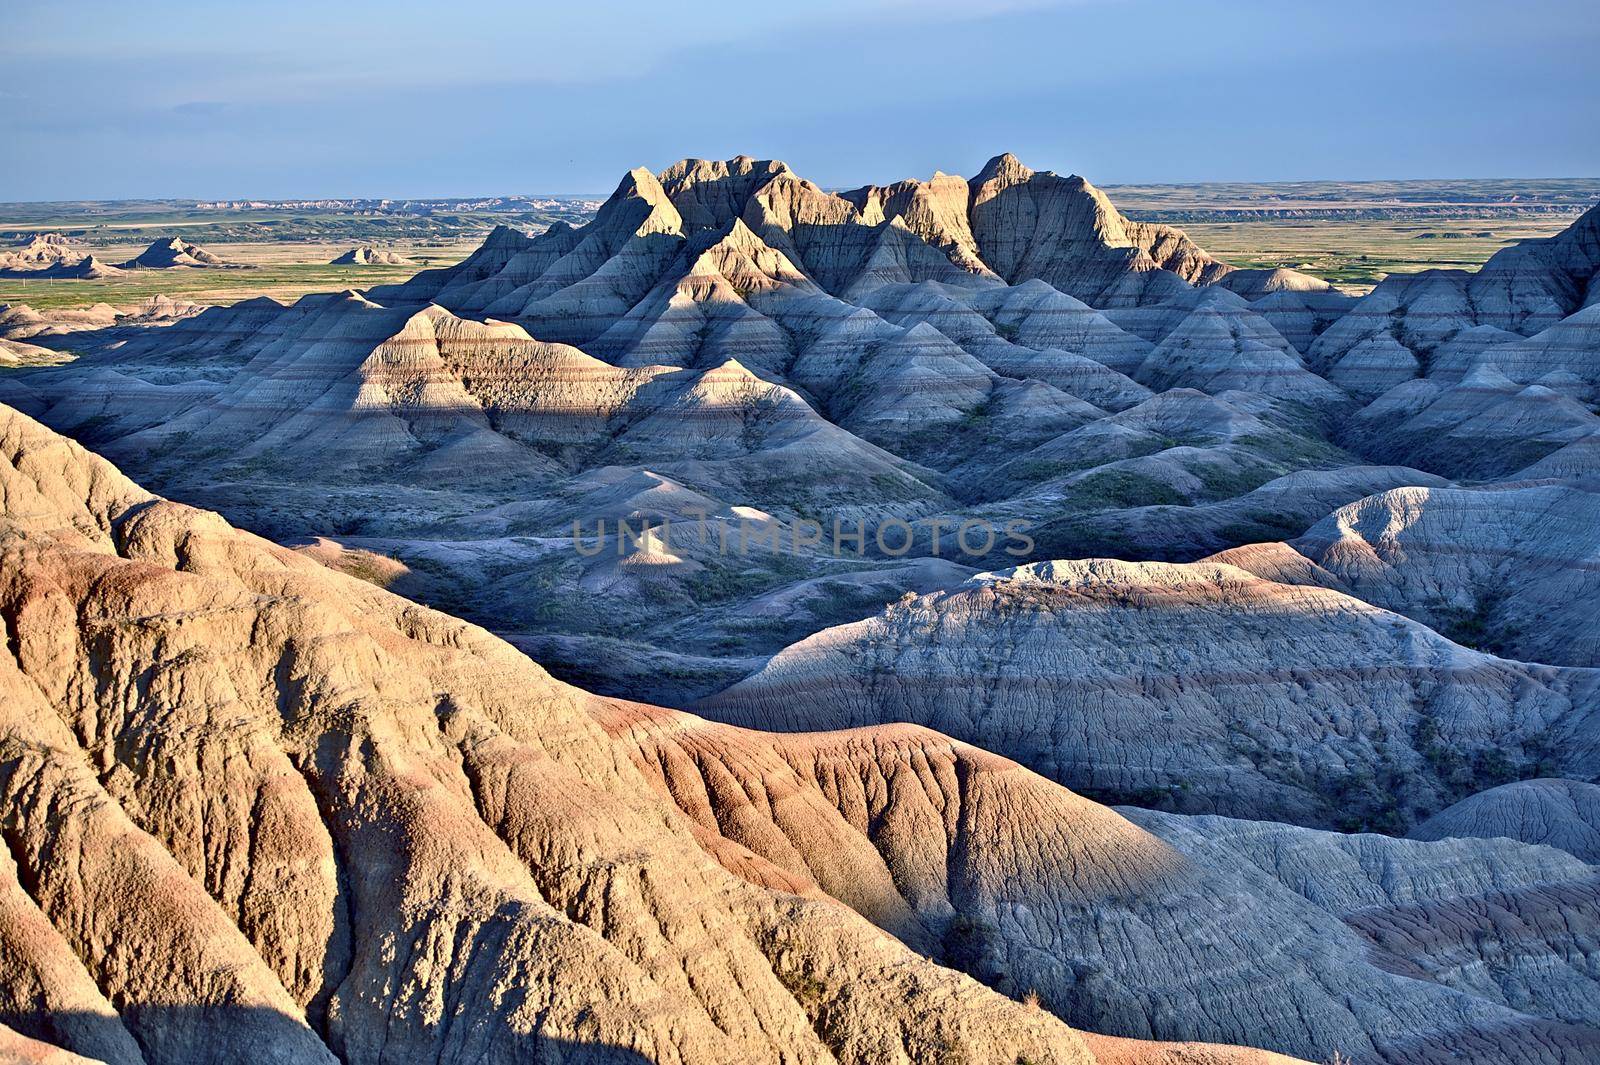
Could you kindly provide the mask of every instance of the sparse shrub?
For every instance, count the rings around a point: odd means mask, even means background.
[[[1189,501],[1169,485],[1164,482],[1126,470],[1113,469],[1093,473],[1076,482],[1071,488],[1073,501],[1088,507],[1111,509],[1159,505],[1184,505]]]
[[[984,982],[991,982],[997,974],[992,971],[992,945],[997,935],[997,929],[987,921],[958,913],[951,920],[942,938],[940,953],[942,964],[963,971]]]

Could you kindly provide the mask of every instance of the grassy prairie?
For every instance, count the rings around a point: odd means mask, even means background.
[[[177,233],[196,243],[266,242],[271,243],[335,241],[388,243],[453,240],[482,235],[499,223],[536,231],[560,219],[578,225],[592,215],[599,201],[576,198],[492,197],[475,200],[385,201],[374,200],[264,202],[226,205],[175,200],[75,201],[51,203],[0,203],[0,240],[12,241],[36,232],[60,231],[95,246],[124,240],[144,243]]]
[[[1577,212],[1600,200],[1600,178],[1568,178],[1564,179],[1455,179],[1376,181],[1313,181],[1270,183],[1227,182],[1162,185],[1108,185],[1103,188],[1121,209],[1136,216],[1172,222],[1219,221],[1244,213],[1260,215],[1341,216],[1349,219],[1418,217],[1429,214],[1486,217]]]
[[[1389,273],[1407,273],[1435,267],[1475,269],[1496,251],[1519,240],[1556,234],[1600,198],[1600,179],[1474,179],[1352,182],[1230,183],[1107,186],[1106,192],[1123,212],[1137,219],[1178,225],[1215,257],[1242,267],[1292,267],[1320,276],[1351,292],[1365,291]]]
[[[452,264],[469,254],[495,225],[506,224],[535,233],[557,220],[580,224],[592,215],[598,202],[577,198],[490,197],[474,200],[268,202],[220,206],[182,200],[92,201],[49,203],[0,203],[0,246],[20,244],[37,232],[60,231],[108,266],[131,259],[156,239],[177,235],[247,269],[186,269],[136,272],[101,280],[0,278],[0,303],[23,302],[40,309],[85,307],[102,302],[122,308],[158,294],[209,304],[226,304],[261,295],[289,301],[311,292],[358,288],[402,280],[422,268]],[[360,244],[391,249],[411,259],[414,265],[332,267],[328,261]]]
[[[25,303],[40,310],[85,307],[101,302],[121,307],[135,304],[157,294],[199,303],[223,305],[262,295],[288,302],[308,293],[367,287],[404,280],[423,268],[454,264],[476,248],[475,240],[422,246],[391,245],[392,249],[413,260],[412,265],[332,266],[328,262],[354,245],[294,243],[203,244],[205,248],[231,263],[243,264],[241,269],[180,269],[133,271],[105,280],[0,278],[0,303]],[[142,245],[111,244],[92,247],[93,254],[109,263],[124,261],[142,250]]]
[[[1497,220],[1436,217],[1408,222],[1324,219],[1259,219],[1231,222],[1184,223],[1181,227],[1210,254],[1239,267],[1291,267],[1323,278],[1350,292],[1364,292],[1390,273],[1409,273],[1431,268],[1476,269],[1495,252],[1522,239],[1554,235],[1572,222],[1574,216],[1554,214],[1515,219]]]

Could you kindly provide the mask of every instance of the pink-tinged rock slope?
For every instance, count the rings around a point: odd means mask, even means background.
[[[0,808],[7,854],[0,878],[7,1041],[38,1057],[27,1037],[110,1062],[461,1062],[545,1056],[605,1061],[920,1061],[955,1052],[978,1061],[1095,1062],[1096,1050],[1059,1021],[925,960],[830,899],[750,884],[721,869],[593,720],[594,699],[560,683],[487,633],[392,596],[230,527],[216,517],[147,495],[105,463],[14,412],[0,412],[1,614],[10,652],[0,660]],[[1202,1048],[1185,1052],[1204,1062],[1275,1060],[1268,1054]],[[1132,1061],[1169,1061],[1169,1048],[1132,1049]]]

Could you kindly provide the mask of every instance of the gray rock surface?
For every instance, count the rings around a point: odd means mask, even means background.
[[[595,723],[605,704],[556,681],[497,638],[141,490],[106,463],[15,412],[0,408],[0,603],[10,650],[0,660],[0,946],[7,1047],[49,1061],[38,1040],[113,1062],[472,1062],[561,1056],[572,1060],[913,1062],[956,1053],[968,1061],[1153,1064],[1187,1056],[1200,1063],[1284,1061],[1261,1051],[1107,1043],[1105,1055],[1047,1012],[1017,1003],[916,954],[833,900],[792,880],[754,882],[728,873]]]
[[[1396,488],[1341,507],[1285,546],[1260,545],[1223,552],[1214,561],[1233,563],[1273,580],[1323,585],[1419,620],[1456,640],[1498,654],[1535,661],[1584,666],[1600,665],[1600,621],[1592,607],[1600,588],[1600,494],[1549,484],[1513,488],[1474,490],[1438,487]]]
[[[1001,754],[1089,795],[1313,825],[1399,829],[1505,773],[1549,765],[1586,780],[1600,772],[1600,748],[1594,728],[1600,673],[1507,662],[1457,646],[1418,623],[1329,589],[1276,583],[1227,565],[1143,563],[1098,559],[1033,565],[976,577],[951,591],[903,600],[872,619],[822,631],[782,651],[752,676],[698,704],[699,712],[736,724],[800,731],[898,721],[919,723]]]
[[[1430,840],[1457,838],[1507,838],[1559,848],[1592,865],[1600,865],[1600,785],[1565,779],[1535,779],[1508,784],[1472,795],[1431,817],[1412,831],[1414,838]]]

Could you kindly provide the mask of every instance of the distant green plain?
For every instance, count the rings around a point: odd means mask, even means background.
[[[1522,239],[1554,235],[1571,223],[1575,215],[1552,214],[1504,220],[1435,218],[1404,222],[1332,219],[1268,219],[1231,222],[1184,223],[1179,227],[1212,255],[1239,267],[1290,267],[1322,278],[1350,292],[1364,292],[1390,273],[1411,273],[1430,268],[1476,269],[1495,252]]]

